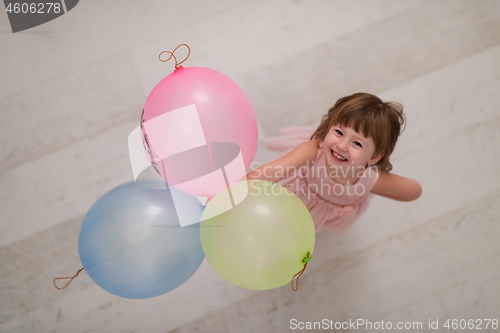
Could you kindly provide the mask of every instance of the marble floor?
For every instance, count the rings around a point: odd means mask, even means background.
[[[244,0],[173,1],[86,0],[58,19],[13,35],[5,11],[0,18],[0,332],[295,332],[292,322],[312,322],[327,319],[336,322],[407,323],[422,322],[422,327],[400,329],[407,332],[471,332],[477,329],[445,328],[446,320],[471,320],[484,332],[497,332],[500,318],[500,52],[500,2],[496,0],[362,0],[358,1]],[[252,291],[232,285],[217,274],[206,260],[186,283],[163,296],[142,300],[119,298],[98,287],[84,272],[64,291],[54,289],[52,278],[71,275],[81,267],[77,246],[79,227],[89,207],[105,192],[132,179],[127,144],[128,134],[138,125],[144,101],[157,82],[173,71],[173,64],[158,62],[158,52],[172,49],[184,42],[191,47],[191,57],[182,65],[211,67],[233,78],[249,96],[258,118],[260,142],[255,161],[261,163],[274,155],[262,146],[264,137],[276,135],[281,127],[296,125],[317,126],[321,117],[338,98],[358,91],[369,92],[404,105],[408,123],[391,158],[394,173],[420,181],[424,194],[414,202],[400,202],[376,196],[365,214],[341,237],[327,231],[317,233],[314,255],[296,293],[288,285],[269,291]],[[317,328],[306,331],[370,331],[368,326],[325,329]],[[438,320],[439,329],[428,327]]]

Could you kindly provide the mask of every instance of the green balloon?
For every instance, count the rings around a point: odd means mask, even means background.
[[[226,280],[240,287],[255,290],[267,290],[282,286],[290,282],[304,267],[309,252],[312,256],[315,240],[315,230],[312,218],[304,203],[291,191],[275,183],[261,180],[249,180],[230,185],[230,191],[221,191],[211,199],[203,213],[200,228],[200,237],[205,256],[214,269]],[[233,208],[227,210],[228,194],[234,198],[245,198]]]

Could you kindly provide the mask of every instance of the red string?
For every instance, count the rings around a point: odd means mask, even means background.
[[[180,64],[187,60],[190,54],[190,49],[188,45],[186,44],[181,44],[175,48],[172,52],[168,51],[162,51],[159,55],[159,60],[162,62],[166,62],[170,60],[173,57],[175,61],[175,66],[176,70],[182,69],[182,66],[179,67]],[[177,61],[177,59],[174,54],[177,49],[181,46],[185,45],[188,49],[188,54],[185,59],[180,62],[179,64]],[[170,57],[168,59],[164,60],[161,59],[161,55],[164,53],[169,53],[170,55]]]
[[[291,282],[291,286],[294,291],[297,291],[298,289],[298,282],[300,277],[304,272],[307,266],[307,265],[311,258],[310,252],[308,252],[307,256],[301,261],[304,263],[304,267],[301,271],[294,275]],[[296,287],[294,289],[294,280],[297,275],[296,283]]]
[[[64,289],[70,284],[73,279],[77,277],[82,270],[84,270],[84,268],[82,268],[77,271],[77,273],[72,277],[62,277],[54,278],[53,282],[56,289],[57,288],[58,290],[62,290]],[[59,288],[56,284],[56,280],[60,280],[58,279],[70,279],[66,284],[66,285],[61,288]]]

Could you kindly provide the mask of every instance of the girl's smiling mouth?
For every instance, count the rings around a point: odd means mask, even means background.
[[[331,149],[331,154],[334,159],[340,162],[344,162],[348,160],[347,159],[343,157],[342,156]]]

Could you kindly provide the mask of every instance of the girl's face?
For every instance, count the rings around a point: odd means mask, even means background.
[[[384,156],[380,154],[374,155],[375,149],[375,145],[372,138],[363,136],[362,134],[358,134],[354,129],[338,125],[333,125],[323,141],[323,147],[328,165],[341,168],[347,171],[347,167],[354,168],[354,173],[365,169],[364,168],[367,164],[374,165]]]

